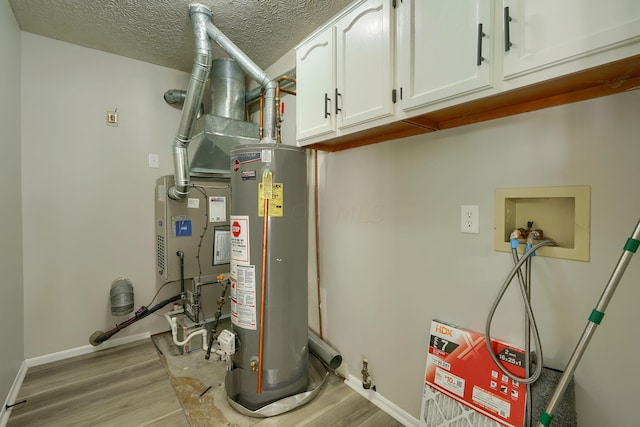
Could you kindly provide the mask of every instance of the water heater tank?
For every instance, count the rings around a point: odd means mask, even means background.
[[[231,228],[231,304],[232,328],[238,339],[239,347],[233,358],[233,369],[227,374],[226,385],[228,397],[250,410],[256,410],[280,399],[306,390],[308,374],[307,243],[308,208],[306,155],[304,149],[276,144],[247,144],[231,150],[231,177],[232,195],[230,224]],[[263,243],[265,186],[271,184],[271,196],[267,195],[266,247]],[[262,352],[260,342],[261,316],[263,320]],[[265,292],[260,291],[264,272]],[[264,298],[264,313],[260,314]]]

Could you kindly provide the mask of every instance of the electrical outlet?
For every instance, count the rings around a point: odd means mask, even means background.
[[[461,233],[470,233],[479,234],[479,209],[477,205],[461,205]]]

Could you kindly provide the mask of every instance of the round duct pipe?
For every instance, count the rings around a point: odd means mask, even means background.
[[[111,309],[112,315],[117,316],[127,315],[133,311],[134,305],[134,295],[132,283],[127,278],[118,278],[112,282],[110,291]]]
[[[309,330],[309,350],[331,369],[335,370],[342,364],[342,356],[334,349],[310,329]]]
[[[245,117],[245,74],[241,67],[233,59],[227,58],[213,59],[211,71],[211,114],[217,116],[240,121],[244,121]]]

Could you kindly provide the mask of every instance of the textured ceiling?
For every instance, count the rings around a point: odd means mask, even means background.
[[[189,3],[200,3],[212,9],[212,22],[257,64],[264,69],[271,65],[299,42],[351,2],[353,0],[203,0],[199,2],[189,0],[9,0],[18,24],[23,31],[183,71],[190,72],[193,62],[193,37],[188,10]],[[214,58],[227,56],[218,47],[214,46]]]

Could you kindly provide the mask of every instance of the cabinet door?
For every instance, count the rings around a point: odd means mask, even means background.
[[[335,131],[334,96],[334,27],[330,27],[296,49],[296,93],[296,135],[298,142],[314,137],[331,133]]]
[[[597,53],[640,38],[640,0],[560,0],[504,0],[503,6],[508,9],[508,16],[504,21],[505,42],[504,73],[506,79]]]
[[[490,86],[492,80],[493,46],[491,42],[493,25],[493,2],[485,0],[405,0],[401,8],[402,15],[399,54],[400,85],[402,89],[403,109],[407,110],[471,92]]]
[[[392,94],[392,72],[393,66],[391,30],[391,11],[390,0],[367,0],[336,23],[337,57],[336,62],[337,90],[334,94],[338,115],[338,128],[342,129],[371,120],[391,115],[393,111]]]

